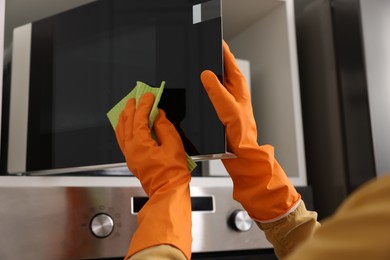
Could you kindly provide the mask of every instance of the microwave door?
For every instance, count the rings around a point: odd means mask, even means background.
[[[200,72],[205,69],[212,69],[223,81],[221,16],[219,0],[215,0],[195,5],[193,1],[171,0],[162,5],[156,0],[139,1],[114,0],[110,1],[96,1],[68,11],[30,23],[14,29],[11,84],[8,160],[7,168],[8,174],[51,174],[102,171],[122,172],[126,167],[124,158],[117,144],[114,132],[105,114],[134,87],[137,80],[156,87],[164,80],[166,85],[159,107],[163,109],[180,134],[188,154],[196,161],[233,157],[226,150],[225,131],[200,81]]]

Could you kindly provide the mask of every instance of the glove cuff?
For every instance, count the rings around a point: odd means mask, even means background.
[[[285,212],[278,216],[272,219],[266,220],[262,220],[256,219],[256,218],[251,216],[253,220],[254,220],[259,223],[262,224],[272,223],[277,221],[286,217],[291,213],[295,211],[299,206],[302,201],[300,196],[296,203],[292,205],[292,207]]]
[[[234,183],[233,196],[245,209],[251,217],[260,222],[271,222],[281,218],[293,210],[299,203],[301,197],[291,183],[284,171],[274,157],[274,150],[272,146],[268,145],[262,146],[253,146],[241,150],[239,157],[234,159],[227,159],[223,161],[224,165],[231,176]]]
[[[152,195],[138,214],[138,227],[133,237],[128,250],[127,257],[128,257],[144,249],[160,245],[170,245],[179,249],[185,255],[187,259],[191,259],[192,229],[190,192],[189,185],[183,185],[179,187],[167,189],[163,192],[158,191]]]

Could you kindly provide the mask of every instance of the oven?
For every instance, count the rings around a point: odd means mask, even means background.
[[[0,186],[0,217],[1,221],[0,230],[3,235],[0,239],[0,258],[5,260],[12,259],[50,260],[55,259],[121,259],[125,254],[133,233],[137,227],[137,214],[147,199],[136,177],[73,177],[67,176],[57,177],[37,176],[3,177]],[[190,186],[193,226],[192,232],[193,236],[192,250],[194,259],[275,259],[272,248],[262,232],[237,202],[232,199],[232,184],[230,178],[218,177],[193,177]]]

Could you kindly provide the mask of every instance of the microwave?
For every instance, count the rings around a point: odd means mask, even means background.
[[[6,162],[5,174],[37,175],[66,174],[88,172],[100,172],[116,174],[130,174],[116,140],[115,134],[106,115],[109,110],[131,91],[138,81],[158,87],[162,81],[166,82],[159,106],[163,109],[180,134],[187,153],[193,160],[199,161],[232,157],[226,147],[225,130],[200,81],[200,73],[206,69],[212,70],[223,81],[222,33],[221,0],[204,1],[176,0],[163,1],[155,0],[132,1],[124,0],[99,0],[14,28],[9,90],[10,94],[8,111],[9,115],[5,139],[8,148],[2,154],[2,162]]]

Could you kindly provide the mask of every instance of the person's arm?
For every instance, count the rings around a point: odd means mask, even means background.
[[[322,222],[322,226],[314,233],[312,238],[304,243],[299,247],[290,255],[285,260],[310,260],[314,259],[318,260],[339,259],[366,259],[385,260],[390,259],[390,243],[388,237],[390,230],[390,176],[385,176],[369,182],[361,187],[348,197],[338,209],[335,214]]]
[[[302,244],[303,241],[309,240],[320,225],[317,221],[317,213],[312,211],[307,210],[303,201],[301,201],[296,209],[285,217],[274,222],[264,223],[256,222],[259,228],[263,230],[268,240],[273,244],[275,253],[279,258],[283,258],[287,256]]]
[[[149,197],[148,201],[138,213],[138,225],[130,244],[125,259],[190,259],[192,239],[191,232],[191,207],[189,185],[191,177],[188,169],[185,151],[179,135],[172,124],[167,119],[164,112],[160,110],[153,127],[159,143],[152,138],[151,131],[148,126],[148,119],[155,97],[150,93],[146,93],[140,100],[137,108],[135,99],[130,99],[127,103],[125,109],[120,115],[116,131],[117,141],[125,157],[128,168],[140,181],[144,190]],[[156,254],[161,256],[154,258]]]
[[[274,149],[271,145],[257,145],[257,131],[248,89],[245,79],[238,67],[234,57],[224,41],[223,46],[225,77],[225,81],[223,86],[214,73],[207,70],[202,72],[201,77],[202,82],[215,108],[219,118],[225,126],[228,149],[235,154],[238,158],[221,160],[233,180],[233,198],[238,201],[265,232],[267,237],[274,247],[278,257],[283,257],[290,252],[300,243],[310,237],[314,229],[320,225],[316,220],[316,214],[307,211],[301,201],[301,197],[289,180],[284,171],[275,158]],[[290,236],[294,238],[294,245],[282,241],[285,239],[289,240]]]

